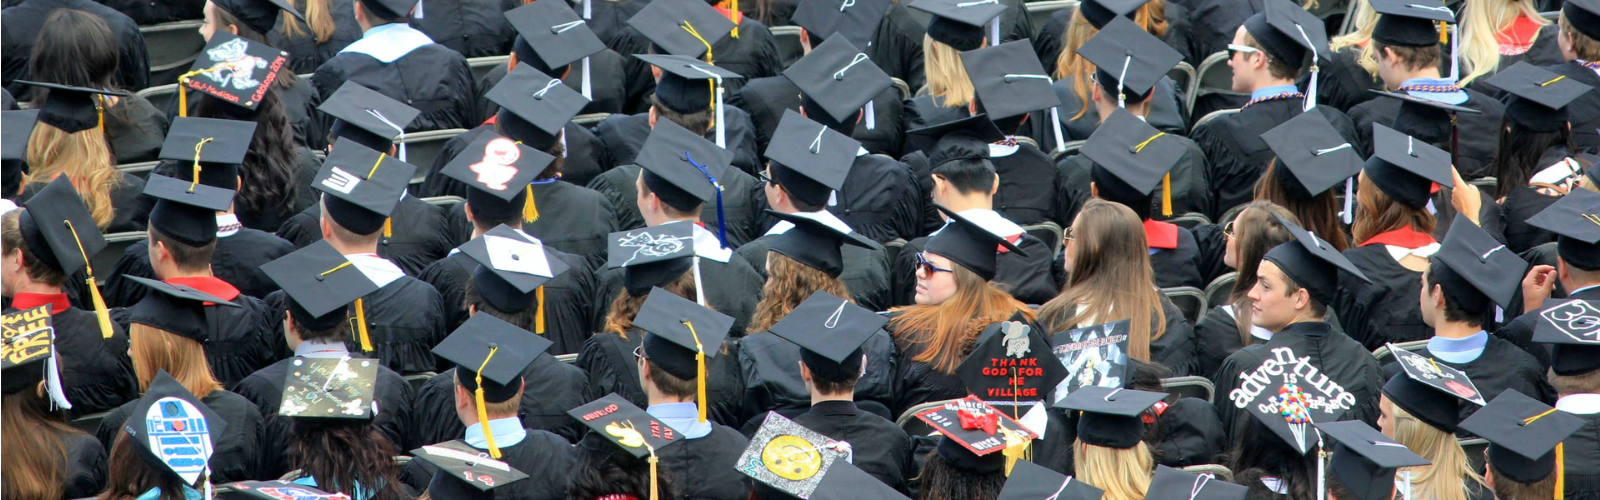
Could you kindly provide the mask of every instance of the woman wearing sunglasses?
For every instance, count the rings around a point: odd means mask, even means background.
[[[1226,303],[1215,305],[1195,325],[1195,333],[1198,345],[1196,374],[1214,374],[1227,356],[1247,345],[1265,342],[1272,335],[1269,330],[1251,325],[1250,318],[1252,301],[1246,296],[1257,280],[1256,272],[1263,256],[1272,248],[1294,238],[1277,219],[1282,218],[1298,224],[1299,220],[1287,208],[1259,199],[1246,205],[1236,218],[1224,226],[1226,245],[1223,263],[1237,273]]]

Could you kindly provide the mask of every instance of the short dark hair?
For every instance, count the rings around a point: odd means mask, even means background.
[[[1387,50],[1394,53],[1396,62],[1402,67],[1413,70],[1438,67],[1442,56],[1442,48],[1437,45],[1419,47],[1387,44],[1381,41],[1374,39],[1372,40],[1374,52],[1381,58],[1386,58]]]
[[[843,363],[843,369],[837,368],[830,369],[826,368],[821,369],[813,368],[811,363],[805,361],[809,356],[802,356],[802,363],[805,363],[811,374],[813,384],[821,394],[836,394],[853,392],[859,380],[861,372],[860,362],[848,363]],[[858,361],[861,355],[858,351],[854,356]]]
[[[502,217],[492,217],[496,214],[484,214],[477,210],[474,210],[470,203],[464,203],[465,210],[470,211],[472,218],[472,223],[475,229],[486,230],[494,228],[501,225],[505,225],[513,227],[520,227],[522,221],[520,219],[522,214],[520,210]]]
[[[710,129],[714,122],[713,110],[708,109],[691,113],[681,113],[673,110],[669,107],[662,104],[658,97],[652,94],[651,99],[652,107],[656,110],[658,119],[665,119],[677,124],[698,135],[703,134]]]
[[[649,375],[657,389],[667,396],[679,398],[695,398],[697,394],[697,385],[694,379],[681,379],[666,372],[656,363],[650,362],[648,371]]]
[[[1451,296],[1456,293],[1482,294],[1475,289],[1454,291],[1442,285],[1441,290],[1444,297],[1444,319],[1449,322],[1464,323],[1474,326],[1482,325],[1482,313],[1466,309],[1463,301]],[[1424,274],[1426,284],[1430,294],[1433,287],[1441,285],[1437,271],[1445,264],[1436,257],[1430,258],[1430,267]]]
[[[24,210],[13,210],[3,215],[3,242],[7,251],[21,251],[24,259],[24,270],[28,278],[32,281],[51,286],[61,286],[67,278],[66,274],[59,268],[46,263],[39,258],[26,242],[21,232],[19,218]]]
[[[1314,294],[1307,290],[1308,294],[1308,303],[1311,310],[1312,314],[1319,318],[1325,318],[1327,314],[1328,306],[1316,299]],[[1290,276],[1280,268],[1279,272],[1283,277],[1284,282],[1283,295],[1288,296],[1304,288]]]
[[[215,239],[203,246],[193,246],[179,242],[158,230],[155,226],[151,225],[146,229],[152,245],[157,242],[162,244],[180,270],[187,272],[201,271],[209,267],[217,244]]]
[[[532,332],[537,331],[537,314],[539,306],[535,305],[518,312],[508,312],[497,309],[479,294],[473,280],[470,276],[465,287],[463,306],[474,308],[478,313],[487,314],[522,329]]]
[[[988,160],[970,159],[958,159],[948,161],[933,168],[932,173],[943,178],[958,190],[962,194],[980,193],[987,194],[993,190],[995,180],[995,169]]]

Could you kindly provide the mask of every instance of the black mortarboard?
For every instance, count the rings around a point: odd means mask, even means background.
[[[956,212],[943,206],[935,205],[937,209],[949,218],[949,222],[928,240],[924,251],[943,256],[974,273],[986,281],[993,279],[997,271],[998,246],[1003,246],[1007,250],[1025,258],[1028,254],[1016,244],[961,216]]]
[[[983,27],[1009,7],[997,0],[915,0],[909,7],[933,14],[926,28],[926,34],[934,40],[950,46],[959,51],[969,51],[981,47],[986,35]]]
[[[659,103],[676,112],[688,114],[713,109],[716,98],[714,87],[721,86],[723,80],[742,79],[742,76],[722,67],[711,65],[692,57],[667,55],[635,55],[641,60],[662,70],[661,78],[657,82],[655,93],[656,98]]]
[[[803,106],[812,112],[818,111],[814,106],[826,113],[829,123],[851,123],[860,110],[893,84],[891,77],[868,58],[860,49],[865,44],[857,44],[846,39],[846,35],[840,34],[828,38],[788,68],[782,74],[803,92]],[[798,10],[807,10],[806,6],[828,4],[833,0],[818,0],[802,3]],[[869,7],[857,5],[849,9],[854,12]],[[812,119],[822,119],[813,115]]]
[[[1039,436],[1004,413],[994,408],[977,397],[969,396],[917,413],[916,417],[944,436],[936,448],[938,455],[953,467],[964,471],[981,474],[990,474],[1003,471],[1006,461],[1001,451],[1008,448],[1026,446]]]
[[[479,450],[460,440],[454,440],[432,445],[423,446],[410,452],[412,456],[435,466],[438,470],[428,486],[427,491],[431,498],[457,500],[493,498],[492,490],[516,483],[526,478],[526,474],[503,461],[487,457]]]
[[[1372,39],[1379,41],[1385,44],[1414,47],[1435,47],[1442,42],[1439,30],[1439,22],[1456,23],[1454,12],[1446,5],[1416,0],[1371,0],[1372,7],[1379,15],[1371,35]]]
[[[1261,380],[1253,380],[1241,386],[1244,394],[1238,396],[1250,397],[1248,401],[1241,401],[1237,396],[1234,403],[1236,408],[1245,410],[1296,453],[1304,455],[1321,442],[1316,430],[1311,428],[1311,424],[1336,421],[1355,401],[1337,384],[1317,385],[1297,374],[1301,369],[1297,368],[1276,373],[1262,372]],[[1291,352],[1286,356],[1313,369],[1320,369],[1307,358],[1298,358]]]
[[[1271,55],[1292,68],[1301,68],[1309,63],[1314,64],[1313,58],[1331,58],[1325,26],[1322,21],[1296,3],[1285,0],[1269,0],[1263,4],[1264,10],[1248,18],[1243,24],[1248,33]]]
[[[107,243],[87,207],[65,175],[56,178],[22,204],[25,209],[19,219],[19,229],[36,258],[69,276],[89,266],[88,257],[97,254],[106,247]]]
[[[776,412],[768,412],[765,419],[753,435],[735,463],[738,470],[760,484],[799,498],[810,498],[829,469],[836,464],[848,463],[848,443],[843,443],[798,424]],[[840,444],[846,445],[843,449],[838,448]]]
[[[166,372],[163,368],[154,377],[143,396],[133,404],[131,416],[123,427],[141,459],[148,465],[158,470],[170,471],[182,480],[183,484],[194,485],[209,469],[208,463],[223,436],[227,435],[228,423]]]
[[[1027,40],[1018,40],[994,46],[961,53],[960,57],[985,113],[998,121],[1053,107],[1060,104],[1052,85],[1053,81],[1040,63],[1039,58]]]
[[[711,6],[701,0],[663,0],[653,1],[628,20],[627,24],[637,30],[651,41],[656,53],[663,51],[667,54],[698,58],[707,53],[709,48],[731,32],[737,26]]]
[[[1344,139],[1321,113],[1299,113],[1294,117],[1259,136],[1269,146],[1277,157],[1276,169],[1280,184],[1297,199],[1309,200],[1358,174],[1362,168],[1363,160],[1352,144]]]
[[[1052,352],[1069,374],[1056,387],[1054,397],[1058,400],[1084,387],[1120,388],[1127,386],[1129,365],[1128,351],[1130,320],[1123,320],[1055,333],[1052,337]]]
[[[333,95],[325,97],[318,109],[334,120],[329,133],[334,139],[350,139],[368,148],[387,153],[392,149],[396,137],[403,135],[403,130],[421,114],[419,110],[376,91],[348,80]]]
[[[888,322],[887,318],[852,303],[848,300],[820,290],[815,292],[769,329],[772,333],[801,347],[801,359],[814,372],[825,372],[833,380],[850,378],[859,373],[861,365],[861,346]]]
[[[496,127],[509,137],[541,151],[547,150],[558,141],[558,137],[564,126],[586,106],[590,101],[580,93],[563,84],[562,80],[548,75],[529,65],[519,64],[486,94],[487,98],[499,105],[504,112],[497,115]],[[556,7],[571,12],[566,6]]]
[[[6,111],[0,112],[0,127],[4,128],[0,135],[0,144],[4,144],[0,149],[0,159],[7,160],[25,160],[27,146],[30,141],[32,132],[38,120],[39,110],[28,110],[26,111]]]
[[[54,342],[55,334],[50,303],[5,314],[0,319],[0,355],[0,377],[3,381],[3,394],[13,394],[35,388],[39,382],[46,381],[46,391],[56,408],[71,409],[72,405],[63,391],[58,358]]]
[[[771,161],[770,166],[774,180],[793,196],[811,205],[822,205],[828,202],[834,191],[842,187],[862,144],[847,135],[811,120],[792,109],[785,109],[782,117],[765,152],[765,156]]]
[[[1479,114],[1478,110],[1434,100],[1404,92],[1389,92],[1377,90],[1369,90],[1381,97],[1399,99],[1401,104],[1392,124],[1393,129],[1430,143],[1441,143],[1450,139],[1452,130],[1451,115],[1460,113]]]
[[[1395,489],[1394,478],[1396,468],[1427,465],[1429,461],[1359,420],[1344,421],[1313,424],[1329,439],[1337,443],[1333,448],[1333,454],[1327,466],[1332,475],[1344,489],[1355,497],[1347,500],[1391,500]]]
[[[242,164],[249,149],[257,126],[257,122],[210,118],[176,117],[169,128],[158,157],[162,159],[179,161],[192,169],[198,159],[202,173],[201,183],[206,180],[205,169],[214,166],[233,171],[232,176],[237,176],[237,165]]]
[[[47,83],[17,80],[17,84],[49,89],[48,99],[39,110],[38,121],[56,127],[67,133],[73,133],[104,126],[103,111],[107,107],[104,103],[104,96],[126,97],[130,94],[108,90],[103,90]]]
[[[570,410],[566,413],[580,422],[595,434],[636,458],[643,458],[654,455],[664,448],[685,439],[683,435],[615,393],[610,394]],[[583,443],[591,442],[584,438]]]
[[[1432,265],[1430,274],[1452,301],[1470,311],[1489,310],[1490,300],[1504,308],[1509,308],[1514,300],[1529,264],[1478,226],[1464,217],[1453,221],[1435,257],[1445,265]]]
[[[1150,195],[1158,186],[1170,185],[1170,172],[1187,152],[1187,147],[1180,137],[1159,130],[1124,109],[1118,108],[1097,128],[1083,147],[1081,153],[1093,161],[1091,177],[1102,196],[1122,200],[1141,200]],[[1163,213],[1171,215],[1170,191],[1163,194]]]
[[[380,409],[374,395],[379,365],[378,360],[367,358],[317,358],[295,357],[289,360],[277,416],[305,418],[370,419],[377,415]]]
[[[399,203],[417,167],[393,157],[351,141],[340,141],[328,156],[313,181],[313,187],[324,192],[323,202],[326,215],[341,226],[357,234],[373,234],[384,227],[390,214]]]
[[[523,41],[538,56],[537,61],[529,61],[518,58],[519,66],[523,63],[529,63],[542,72],[551,72],[608,48],[565,0],[540,0],[506,11],[504,15]]]
[[[1332,304],[1338,290],[1339,270],[1348,273],[1365,282],[1371,282],[1354,264],[1331,244],[1282,217],[1275,216],[1289,231],[1295,239],[1277,246],[1267,252],[1263,259],[1273,262],[1286,275],[1296,283],[1307,289],[1312,298],[1325,305]]]
[[[1142,391],[1120,388],[1084,387],[1055,402],[1054,407],[1083,411],[1077,422],[1077,438],[1090,445],[1122,449],[1131,448],[1142,442],[1145,426],[1141,416],[1145,411],[1166,397],[1165,393]]]
[[[287,308],[298,327],[303,331],[317,331],[330,329],[347,320],[347,305],[380,288],[327,241],[318,241],[278,259],[262,265],[260,269],[288,295]]]
[[[634,319],[633,326],[647,332],[642,341],[643,351],[650,363],[674,377],[684,380],[695,380],[698,387],[698,394],[704,394],[707,381],[706,360],[717,356],[734,322],[734,318],[656,287],[651,291]],[[705,422],[709,403],[704,397],[698,397],[697,402],[699,409],[698,421]]]
[[[1600,40],[1600,0],[1571,0],[1562,4],[1561,13],[1566,16],[1569,22],[1576,30],[1592,39]]]
[[[1586,189],[1575,189],[1526,221],[1529,225],[1558,234],[1557,249],[1559,257],[1569,265],[1585,270],[1600,270],[1600,194]]]
[[[272,32],[279,19],[280,11],[286,12],[304,23],[305,17],[285,0],[212,0],[217,7],[224,9],[238,19],[247,27],[259,34],[266,35]]]
[[[1551,344],[1551,371],[1557,375],[1566,376],[1583,375],[1600,369],[1600,305],[1589,301],[1574,299],[1549,305],[1540,311],[1532,338],[1535,342]]]
[[[1525,61],[1520,62],[1491,76],[1486,82],[1510,94],[1506,98],[1505,115],[1519,127],[1536,132],[1555,132],[1568,127],[1566,107],[1570,102],[1595,89],[1588,85],[1530,64]]]
[[[525,212],[529,210],[531,191],[531,184],[556,158],[536,148],[486,130],[458,153],[439,173],[466,184],[466,203],[475,216],[491,219],[508,219],[516,217],[528,222]]]
[[[157,199],[150,210],[149,221],[150,227],[182,244],[197,247],[204,246],[216,240],[217,226],[215,212],[228,210],[232,203],[234,191],[181,180],[152,173],[146,183],[144,194]]]
[[[1079,11],[1088,22],[1097,30],[1104,30],[1107,24],[1111,22],[1116,16],[1122,16],[1130,20],[1135,16],[1131,14],[1150,0],[1083,0],[1079,5]]]
[[[457,366],[455,374],[458,384],[470,392],[482,391],[480,402],[496,403],[505,401],[522,391],[523,372],[535,359],[553,344],[549,340],[488,314],[474,314],[431,350],[433,354]]]
[[[1431,145],[1426,141],[1416,139],[1379,123],[1374,123],[1373,148],[1374,154],[1364,163],[1364,170],[1373,183],[1384,193],[1399,203],[1415,208],[1423,208],[1429,202],[1434,182],[1447,188],[1453,185],[1450,153]]]
[[[559,258],[553,258],[541,242],[505,225],[500,225],[459,247],[460,251],[480,264],[472,273],[472,285],[482,299],[498,310],[506,312],[518,312],[537,306],[536,333],[543,334],[544,305],[538,289],[550,280],[568,271],[571,267]]]
[[[807,214],[786,214],[766,209],[767,214],[795,225],[791,229],[773,237],[769,250],[786,256],[802,264],[837,278],[842,273],[844,266],[841,245],[850,245],[862,248],[871,249],[876,246],[874,242],[847,228],[843,230]]]
[[[216,492],[216,498],[224,500],[341,500],[348,497],[340,493],[328,493],[316,488],[296,483],[281,481],[242,481],[223,485]]]
[[[1103,497],[1104,491],[1080,480],[1059,473],[1030,461],[1020,460],[1014,466],[996,500],[1038,500],[1045,499],[1068,500],[1098,500]]]
[[[1210,474],[1193,474],[1158,464],[1151,479],[1146,498],[1174,498],[1186,498],[1192,500],[1245,500],[1249,489],[1245,486],[1232,483],[1225,479],[1216,478]]]
[[[133,276],[123,276],[158,293],[146,293],[141,300],[126,309],[127,318],[130,323],[144,325],[204,343],[209,340],[209,328],[203,306],[209,305],[237,307],[236,304],[189,286]]]
[[[1447,432],[1454,433],[1460,420],[1459,409],[1461,399],[1481,406],[1485,403],[1482,395],[1464,372],[1449,366],[1438,364],[1436,360],[1416,353],[1397,348],[1390,344],[1391,349],[1404,372],[1394,375],[1382,388],[1382,393],[1397,405],[1429,425]]]
[[[909,139],[921,149],[927,150],[928,162],[933,168],[934,173],[938,173],[938,168],[948,162],[960,160],[978,160],[987,161],[990,157],[989,144],[1003,140],[1006,136],[989,118],[987,114],[978,114],[918,129],[908,131]]]
[[[623,285],[629,294],[636,297],[648,294],[653,287],[666,286],[690,269],[695,254],[692,224],[664,224],[658,226],[615,232],[608,235],[607,268],[623,268]]]
[[[405,17],[421,0],[359,0],[363,5],[368,7],[369,9],[375,7],[380,10],[377,17],[385,19],[396,19]]]
[[[1080,47],[1076,52],[1097,66],[1096,77],[1101,87],[1120,101],[1142,102],[1147,99],[1155,85],[1182,59],[1181,55],[1161,40],[1126,18],[1119,20],[1113,18],[1106,26]]]
[[[812,493],[809,499],[820,500],[911,500],[887,484],[848,462],[839,461],[834,463],[823,475],[820,482]]]
[[[1490,441],[1487,451],[1487,461],[1495,476],[1507,478],[1520,483],[1537,483],[1563,465],[1557,459],[1555,449],[1569,436],[1585,425],[1586,421],[1580,417],[1557,410],[1514,389],[1506,389],[1491,402],[1461,423],[1461,428]]]
[[[719,181],[731,164],[734,154],[668,120],[657,122],[637,155],[635,163],[643,169],[642,178],[645,185],[665,203],[678,210],[689,211],[715,200],[718,214],[717,236],[726,248],[727,241],[723,218],[723,188]]]
[[[1020,321],[1006,321],[989,326],[980,333],[968,356],[957,368],[955,374],[970,393],[989,401],[1049,401],[1051,392],[1068,374],[1066,368],[1053,356],[1049,341],[1044,332],[1034,330],[1028,323]]]
[[[179,116],[187,116],[187,89],[197,90],[226,102],[254,111],[287,64],[290,54],[265,43],[255,42],[224,31],[219,31],[214,34],[186,73],[178,77],[178,84],[183,92]],[[223,7],[262,4],[272,12],[265,31],[257,31],[263,34],[270,32],[277,19],[278,7],[267,0],[224,0],[217,5]],[[242,19],[248,27],[253,19]]]
[[[824,40],[832,38],[836,34],[843,35],[854,47],[869,47],[874,32],[891,7],[892,0],[811,0],[797,3],[791,18],[793,23],[803,28],[812,40]]]

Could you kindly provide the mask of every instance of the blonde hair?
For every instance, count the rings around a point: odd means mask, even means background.
[[[31,171],[25,175],[25,184],[46,185],[60,175],[66,175],[83,199],[100,230],[105,230],[116,217],[110,192],[122,182],[104,133],[97,127],[69,134],[60,128],[40,122],[34,130],[27,145],[26,159]]]
[[[769,267],[768,278],[763,288],[762,299],[758,304],[747,331],[751,333],[766,331],[819,289],[854,303],[850,293],[843,281],[824,272],[806,265],[776,251],[768,251],[767,262]]]
[[[294,6],[302,12],[306,20],[306,24],[314,35],[318,44],[327,42],[336,33],[336,26],[328,5],[331,0],[293,0]],[[304,32],[294,18],[286,11],[281,13],[283,30],[287,36],[299,36]]]
[[[1054,77],[1058,80],[1071,78],[1073,91],[1084,105],[1071,119],[1076,120],[1085,115],[1090,106],[1091,99],[1089,93],[1094,86],[1090,79],[1095,67],[1090,61],[1077,54],[1078,49],[1097,33],[1098,29],[1088,22],[1079,9],[1075,10],[1071,17],[1068,28],[1062,33],[1062,49],[1057,57]],[[1134,22],[1158,38],[1164,38],[1167,28],[1167,22],[1165,18],[1165,0],[1152,0],[1136,10]]]
[[[1354,28],[1351,32],[1334,38],[1329,46],[1332,51],[1337,52],[1347,47],[1355,47],[1359,50],[1355,59],[1358,65],[1370,75],[1376,76],[1378,70],[1375,50],[1371,42],[1376,23],[1379,17],[1376,11],[1367,0],[1352,0],[1358,2],[1352,17],[1352,21]]]
[[[1074,473],[1077,479],[1104,490],[1103,500],[1144,500],[1150,484],[1155,463],[1147,444],[1141,441],[1131,448],[1119,449],[1087,444],[1080,439],[1074,441],[1075,463]]]
[[[1406,468],[1396,474],[1410,473],[1414,498],[1425,498],[1433,500],[1468,500],[1467,478],[1483,486],[1487,486],[1482,477],[1476,473],[1470,464],[1467,455],[1458,442],[1454,434],[1439,429],[1420,420],[1386,398],[1380,402],[1392,409],[1395,440],[1429,461],[1431,465],[1418,466]]]
[[[1462,86],[1478,78],[1494,73],[1498,68],[1501,56],[1498,34],[1521,17],[1531,18],[1538,26],[1548,25],[1549,21],[1543,18],[1531,2],[1507,0],[1474,0],[1464,4],[1459,20],[1461,35],[1460,51],[1462,56],[1460,82]]]
[[[948,108],[965,107],[974,99],[975,90],[960,58],[960,52],[948,45],[934,40],[925,34],[923,42],[925,77],[930,95],[938,97],[943,101],[938,104]]]
[[[197,398],[203,399],[214,391],[223,389],[222,385],[213,377],[203,346],[200,342],[143,324],[134,323],[129,326],[130,354],[141,393],[145,392],[158,372],[164,370]]]
[[[958,263],[951,267],[957,289],[954,295],[938,305],[916,305],[895,309],[905,313],[892,319],[890,324],[898,347],[904,349],[914,345],[923,348],[910,360],[930,364],[938,373],[952,374],[969,353],[979,334],[990,325],[1006,320],[1019,312],[1028,322],[1035,319],[1035,311]]]

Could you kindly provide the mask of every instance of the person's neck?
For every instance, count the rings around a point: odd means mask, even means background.
[[[368,245],[349,244],[336,238],[327,238],[327,241],[338,251],[343,255],[366,254],[372,254],[376,253],[377,247],[376,243]]]
[[[647,391],[647,402],[648,406],[655,406],[663,404],[684,403],[695,403],[694,397],[682,397],[670,396],[663,394],[658,391]]]
[[[1147,101],[1143,103],[1127,103],[1123,109],[1137,117],[1147,117],[1149,114],[1149,106]],[[1117,107],[1114,103],[1096,103],[1101,124],[1116,111]]]
[[[1390,85],[1391,88],[1396,88],[1402,85],[1407,81],[1419,78],[1436,79],[1440,79],[1441,76],[1437,68],[1419,68],[1421,69],[1409,70],[1401,74],[1396,75],[1397,81]]]
[[[1260,75],[1256,80],[1256,85],[1252,88],[1252,92],[1270,87],[1288,85],[1293,85],[1296,83],[1291,79],[1279,79],[1264,75]]]
[[[63,293],[61,286],[54,286],[25,279],[22,279],[16,284],[14,292],[19,294],[22,293],[28,293],[46,295],[51,295]]]
[[[156,265],[155,273],[158,278],[164,280],[175,278],[205,278],[214,276],[209,266],[199,270],[191,271],[186,271],[171,263],[167,262],[163,262]]]
[[[1462,322],[1444,321],[1435,328],[1435,336],[1451,339],[1459,339],[1469,337],[1478,333],[1483,330],[1480,326],[1476,326]]]
[[[787,200],[769,200],[771,205],[771,209],[778,212],[786,214],[793,214],[803,212],[791,202]]]
[[[652,227],[674,222],[687,221],[699,221],[699,213],[690,215],[686,214],[686,215],[676,217],[670,215],[662,214],[657,217],[658,222],[647,224]]]
[[[950,196],[944,197],[942,205],[956,212],[962,212],[977,209],[992,210],[993,203],[990,196],[982,194],[964,194],[954,193]]]
[[[494,229],[491,227],[484,227],[475,225],[470,239],[475,239],[481,237],[489,230]],[[512,223],[504,224],[508,227],[521,232],[522,229],[520,221],[513,220]]]
[[[823,402],[838,401],[854,401],[854,395],[853,391],[849,392],[844,392],[829,394],[824,394],[819,392],[813,387],[810,388],[812,406]]]
[[[1307,312],[1302,313],[1278,330],[1279,332],[1293,325],[1307,323],[1320,323],[1325,322],[1323,317],[1314,317]]]

